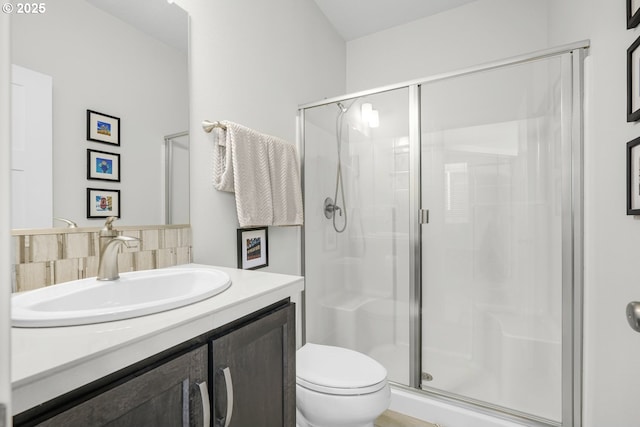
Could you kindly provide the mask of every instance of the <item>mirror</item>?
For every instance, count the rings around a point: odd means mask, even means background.
[[[63,217],[85,227],[101,226],[105,217],[119,209],[120,225],[163,225],[170,210],[173,223],[188,223],[188,167],[188,131],[189,121],[187,32],[188,16],[184,10],[164,0],[67,0],[47,4],[44,14],[12,15],[11,44],[13,64],[50,79],[50,117],[39,118],[40,108],[34,108],[19,95],[30,91],[28,87],[14,81],[12,113],[13,144],[28,137],[37,129],[51,129],[51,159],[52,171],[36,178],[21,179],[22,168],[13,175],[12,206],[24,208],[12,215],[13,228],[36,228],[67,227],[66,223],[52,218]],[[14,149],[12,165],[24,160],[45,158],[46,149],[20,153]],[[170,206],[165,199],[166,188],[183,198]],[[44,222],[29,221],[27,213],[43,211]],[[165,170],[166,160],[173,160],[173,170]],[[51,192],[51,213],[45,195]],[[165,184],[165,174],[172,180]]]

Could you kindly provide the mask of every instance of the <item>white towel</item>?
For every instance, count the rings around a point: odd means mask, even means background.
[[[260,133],[233,122],[225,121],[226,130],[216,128],[216,137],[213,181],[216,189],[235,193],[237,215],[241,227],[273,225],[278,226],[302,225],[303,221],[302,200],[297,152],[295,146],[281,139]]]

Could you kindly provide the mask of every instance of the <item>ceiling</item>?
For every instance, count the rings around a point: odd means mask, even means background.
[[[171,4],[165,0],[85,0],[90,4],[108,13],[175,48],[186,52],[188,43],[188,16],[186,12],[175,4]]]
[[[341,36],[348,41],[386,29],[449,10],[476,0],[315,0],[319,7]]]

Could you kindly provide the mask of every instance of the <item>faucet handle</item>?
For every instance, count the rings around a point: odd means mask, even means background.
[[[109,230],[111,230],[113,221],[117,220],[119,218],[115,216],[110,216],[106,218],[105,225],[104,227]]]

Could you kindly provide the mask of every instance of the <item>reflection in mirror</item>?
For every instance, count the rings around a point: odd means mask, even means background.
[[[119,191],[119,200],[108,201],[119,206],[121,225],[163,225],[166,217],[173,217],[173,223],[188,223],[188,199],[166,204],[165,189],[172,188],[175,194],[188,195],[188,103],[187,37],[188,17],[185,11],[164,0],[66,0],[47,4],[46,12],[39,15],[16,15],[12,17],[11,39],[12,63],[37,82],[24,81],[14,70],[12,116],[12,182],[13,228],[46,228],[67,226],[53,217],[65,218],[83,227],[101,226],[103,219],[87,219],[88,213],[103,210],[107,217],[110,204],[87,199],[88,189],[100,189],[112,195]],[[87,110],[97,111],[101,115],[88,127]],[[172,160],[173,170],[165,171],[167,160]],[[37,211],[39,218],[29,219]],[[33,146],[37,141],[45,147]],[[170,216],[166,209],[174,209]]]

